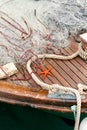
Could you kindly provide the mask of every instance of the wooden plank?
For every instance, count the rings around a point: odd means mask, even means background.
[[[53,64],[54,69],[64,78],[69,85],[69,88],[71,86],[72,87],[76,85],[76,83],[68,76],[70,75],[66,75],[68,74],[64,71],[66,70],[63,70],[61,66],[56,63],[56,60],[50,60],[49,64],[50,63],[52,66]],[[63,83],[63,85],[64,85],[64,84]]]
[[[78,56],[79,57],[75,57],[77,58],[71,60],[72,65],[75,66],[75,67],[78,71],[76,74],[80,79],[81,80],[80,83],[83,83],[87,85],[87,65],[86,61],[85,61]],[[71,51],[72,51],[72,50],[71,49]],[[74,69],[73,68],[73,70],[74,70]],[[78,74],[79,75],[77,75],[77,74]]]
[[[52,72],[53,76],[52,80],[53,78],[53,83],[54,83],[57,84],[55,83],[62,85],[66,84],[64,85],[66,86],[70,86],[66,81],[60,74],[57,69],[56,71],[55,69],[49,62],[49,60],[45,60],[48,61],[46,63],[47,67],[48,65],[54,69],[52,71],[53,73]],[[54,79],[55,76],[55,81]],[[54,64],[53,63],[53,65],[54,65]]]
[[[76,84],[81,81],[78,76],[77,76],[75,72],[74,73],[72,69],[70,65],[69,67],[69,63],[65,61],[60,61],[59,59],[58,63],[66,73],[68,76],[69,74],[69,76]],[[69,60],[69,62],[70,62],[70,61]]]
[[[77,60],[77,57],[75,58],[71,60],[70,60],[74,67],[75,66],[77,69],[78,67],[78,70],[82,72],[83,75],[87,75],[87,68],[87,64],[85,64],[86,67],[84,67],[82,66],[83,62],[85,63],[87,61],[83,61],[79,56],[79,58],[80,62],[77,62],[76,58]],[[71,52],[70,48],[69,50],[68,48],[67,52]],[[81,63],[82,63],[82,64],[81,65]]]

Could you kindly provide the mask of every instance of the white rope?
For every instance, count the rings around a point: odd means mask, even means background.
[[[76,95],[77,103],[77,114],[75,124],[74,130],[78,130],[80,118],[81,108],[81,98],[80,93],[84,92],[83,91],[83,89],[87,89],[87,86],[85,85],[78,84],[79,91],[73,88],[63,86],[56,84],[48,85],[50,84],[45,83],[39,79],[37,77],[33,72],[32,74],[33,70],[31,68],[31,63],[37,59],[37,56],[36,58],[35,56],[31,58],[27,63],[27,68],[28,72],[29,72],[36,83],[42,87],[42,89],[50,90],[55,91],[55,90],[57,91],[59,89],[66,91],[70,91],[74,93]],[[58,55],[52,54],[46,54],[38,55],[38,58],[52,58],[55,59],[68,60],[72,59],[79,55],[80,56],[85,59],[87,58],[87,52],[85,57],[83,53],[82,52],[82,48],[80,43],[79,46],[78,51],[71,55],[67,56]]]

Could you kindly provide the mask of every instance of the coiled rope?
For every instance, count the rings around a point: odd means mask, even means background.
[[[36,60],[37,60],[37,57],[35,56],[33,56],[27,63],[27,69],[28,71],[31,75],[33,79],[36,83],[42,87],[42,89],[45,89],[49,91],[49,90],[52,91],[58,91],[60,88],[60,90],[69,91],[73,92],[75,94],[77,101],[77,113],[76,117],[75,122],[74,130],[78,130],[79,128],[80,117],[81,111],[81,94],[84,92],[82,91],[87,89],[87,86],[85,85],[80,84],[80,83],[77,85],[78,89],[79,90],[65,86],[63,86],[56,84],[48,85],[50,84],[45,83],[39,79],[38,78],[34,73],[31,72],[33,72],[31,67],[31,63]],[[87,53],[83,51],[82,47],[82,43],[80,43],[78,47],[78,48],[77,52],[73,53],[72,55],[66,56],[51,54],[46,54],[38,55],[38,59],[39,58],[50,58],[55,59],[66,60],[70,60],[74,58],[79,55],[79,56],[85,60],[87,60]]]

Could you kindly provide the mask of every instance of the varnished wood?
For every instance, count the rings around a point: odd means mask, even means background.
[[[47,97],[48,93],[46,90],[42,90],[41,87],[36,84],[33,80],[29,74],[26,69],[26,66],[24,66],[17,64],[17,67],[19,71],[17,74],[7,79],[3,80],[0,81],[0,101],[9,103],[13,104],[26,105],[36,108],[47,110],[57,111],[62,112],[71,112],[70,107],[71,106],[76,104],[76,100],[69,100],[59,99],[49,98]],[[87,85],[87,61],[85,61],[78,56],[78,57],[75,58],[71,60],[66,61],[50,59],[45,59],[44,64],[46,68],[52,68],[52,70],[51,72],[53,76],[47,76],[47,78],[43,81],[45,82],[49,84],[53,84],[54,83],[66,86],[67,87],[71,87],[77,89],[77,84],[80,83]],[[77,49],[78,43],[71,42],[70,46],[62,50],[65,55],[69,55],[77,51]],[[82,112],[86,113],[87,111],[87,95],[85,99],[82,99]],[[21,78],[25,79],[25,81],[19,80],[13,80],[12,82],[12,79],[21,79]],[[38,77],[40,78],[43,80],[43,78],[42,77]],[[37,76],[39,75],[37,74],[36,74]]]

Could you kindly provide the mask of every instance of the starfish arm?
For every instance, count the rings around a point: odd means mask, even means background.
[[[43,79],[45,79],[47,75],[46,72],[43,77]]]
[[[46,75],[54,76],[49,72],[53,69],[51,68],[47,70],[41,70],[43,71],[38,74],[39,76],[43,74],[44,75],[43,78],[44,79],[48,76]]]
[[[48,75],[53,76],[51,73],[48,73]]]
[[[46,72],[42,72],[38,73],[38,75],[46,74],[44,73]]]

